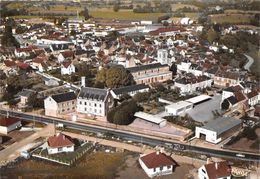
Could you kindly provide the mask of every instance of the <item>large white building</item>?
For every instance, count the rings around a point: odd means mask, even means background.
[[[198,178],[201,179],[231,179],[231,167],[228,165],[226,161],[220,161],[222,162],[217,162],[206,164],[199,168],[198,171]]]
[[[208,123],[201,127],[196,127],[195,132],[195,137],[198,138],[205,140],[208,142],[216,144],[220,142],[226,138],[230,136],[231,133],[233,133],[241,128],[242,123],[241,120],[228,117],[219,117],[219,118],[209,121]]]
[[[47,145],[48,154],[55,154],[65,152],[74,152],[74,145],[75,145],[69,137],[61,133],[59,133],[53,136],[49,137],[47,142],[48,146]]]
[[[110,95],[109,90],[105,89],[101,89],[88,87],[82,87],[79,94],[77,98],[77,112],[89,115],[100,116],[106,116],[107,112],[109,108],[109,104],[112,102],[109,93]]]
[[[167,156],[163,153],[159,152],[154,152],[140,157],[139,160],[139,162],[141,166],[147,175],[151,178],[158,176],[167,175],[172,174],[173,170],[176,166],[176,164],[173,159],[169,156]]]

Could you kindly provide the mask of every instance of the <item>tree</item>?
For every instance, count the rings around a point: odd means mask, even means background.
[[[27,27],[19,26],[18,26],[15,31],[17,35],[18,34],[21,34],[27,31],[29,29]]]
[[[73,36],[75,36],[77,33],[74,29],[70,31],[70,35]]]
[[[207,40],[210,42],[208,43],[212,43],[211,44],[219,38],[219,34],[215,31],[213,29],[209,29],[207,35]]]
[[[126,70],[123,66],[114,66],[106,70],[105,68],[104,68],[99,71],[98,72],[96,76],[96,83],[103,83],[106,87],[111,88],[116,88],[129,85],[134,84],[133,76],[132,76],[130,72]]]
[[[12,33],[12,27],[8,25],[6,25],[5,28],[4,32],[1,38],[1,42],[2,46],[7,47],[15,46],[19,46]]]
[[[134,84],[133,76],[132,76],[130,72],[125,69],[124,67],[120,66],[115,66],[107,70],[106,77],[106,86],[110,88],[116,88],[124,86],[128,86],[129,85]]]
[[[113,11],[116,12],[118,12],[120,8],[120,5],[117,3],[115,3],[113,7]]]
[[[119,106],[114,108],[108,112],[107,119],[110,123],[112,123],[120,125],[127,125],[131,124],[134,120],[134,115],[139,109],[137,104],[135,100],[131,99],[132,100],[125,101]]]
[[[80,12],[80,15],[84,16],[85,20],[89,19],[91,16],[90,17],[89,12],[87,8],[85,7],[84,6],[84,10]]]

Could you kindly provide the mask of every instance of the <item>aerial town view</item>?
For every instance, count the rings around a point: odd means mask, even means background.
[[[166,179],[260,179],[260,0],[62,0],[0,0],[0,7],[0,179],[147,179],[151,178]]]

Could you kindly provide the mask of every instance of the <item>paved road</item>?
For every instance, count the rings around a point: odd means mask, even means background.
[[[22,148],[33,143],[37,138],[42,137],[50,136],[54,134],[54,132],[53,125],[47,125],[46,127],[41,130],[18,142],[16,142],[4,149],[0,151],[0,165],[8,162],[11,161],[15,160],[16,158],[20,156],[20,151],[21,153]],[[33,147],[32,145],[31,147]]]
[[[260,162],[260,154],[255,154],[243,152],[238,152],[227,150],[208,148],[197,146],[187,144],[179,142],[164,138],[155,137],[147,135],[139,134],[127,131],[125,131],[103,127],[87,124],[78,123],[74,122],[66,121],[60,119],[44,116],[34,116],[31,114],[21,113],[19,112],[9,111],[9,115],[12,116],[18,117],[22,119],[31,121],[35,120],[40,122],[57,124],[58,123],[63,123],[66,127],[82,131],[86,131],[96,133],[109,133],[118,137],[136,142],[142,142],[143,144],[147,144],[153,146],[158,146],[156,145],[165,146],[169,146],[178,150],[185,150],[190,152],[202,154],[210,156],[230,158],[243,160],[250,161],[255,161]],[[6,115],[6,110],[0,109],[0,114]],[[242,156],[237,156],[238,153],[242,153]]]
[[[244,69],[248,70],[250,73],[250,68],[253,63],[254,63],[254,59],[251,57],[245,54],[244,53],[245,57],[249,60],[248,61],[244,66]]]

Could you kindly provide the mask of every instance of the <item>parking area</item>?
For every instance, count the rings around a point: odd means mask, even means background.
[[[205,102],[197,105],[192,109],[187,112],[194,120],[200,122],[205,122],[214,119],[214,113],[216,113],[216,111],[220,114],[222,113],[220,108],[220,104],[222,96],[222,95],[217,93],[217,94],[213,96],[211,100]]]

